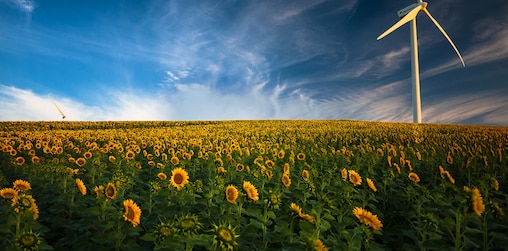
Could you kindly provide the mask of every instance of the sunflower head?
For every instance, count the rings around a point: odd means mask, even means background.
[[[289,176],[289,174],[283,174],[282,179],[281,178],[282,183],[286,188],[290,186],[291,184],[291,180]]]
[[[82,195],[86,195],[87,190],[85,185],[83,181],[81,179],[77,178],[76,178],[75,182],[76,182],[77,187],[79,191]]]
[[[110,199],[114,199],[117,193],[117,191],[115,185],[112,183],[108,183],[108,184],[104,190],[104,195],[105,193],[106,198]]]
[[[163,242],[168,238],[171,238],[175,236],[177,232],[177,230],[173,223],[165,222],[160,222],[155,228],[154,233],[155,237],[155,241],[158,245],[159,244]]]
[[[161,172],[157,174],[157,177],[161,180],[166,180],[167,179],[167,175],[165,173]]]
[[[185,186],[189,181],[189,177],[187,172],[183,169],[181,168],[177,168],[172,171],[172,175],[170,180],[170,184],[175,187],[179,190]]]
[[[13,182],[13,188],[20,192],[25,192],[31,189],[31,186],[29,182],[24,180],[17,180]]]
[[[414,172],[410,172],[408,176],[409,180],[410,180],[415,183],[419,183],[420,181],[420,180],[419,176],[415,173]]]
[[[75,159],[75,163],[80,167],[83,167],[86,163],[86,159],[82,157],[81,157],[77,159]],[[69,162],[72,162],[71,159],[73,157],[69,158]]]
[[[177,218],[176,225],[179,233],[181,233],[186,236],[193,236],[199,232],[202,226],[202,225],[199,221],[198,216],[190,213],[188,213]]]
[[[130,223],[135,227],[140,224],[141,209],[139,207],[133,200],[129,199],[128,200],[124,200],[123,204],[124,206],[124,212],[123,216],[124,220]]]
[[[41,243],[41,238],[40,238],[38,233],[34,233],[30,230],[31,231],[24,231],[15,237],[15,242],[14,244],[18,250],[28,251],[32,251],[39,250],[39,247]]]
[[[236,250],[238,247],[237,238],[238,240],[239,235],[236,234],[236,227],[232,227],[230,223],[224,222],[222,222],[218,225],[213,224],[214,230],[214,237],[212,249],[215,250],[225,250],[229,251]]]
[[[260,200],[259,199],[258,191],[257,189],[253,184],[248,181],[244,181],[243,186],[243,188],[247,194],[248,198],[254,201]]]
[[[0,190],[0,196],[5,199],[10,200],[11,200],[18,196],[18,191],[13,188],[4,188]]]
[[[366,178],[367,183],[369,187],[372,191],[377,192],[377,189],[374,183],[370,178]]]
[[[353,211],[353,213],[360,222],[366,225],[371,227],[374,230],[380,230],[383,226],[381,222],[376,215],[375,215],[368,211],[364,209],[359,207],[355,207]]]
[[[362,183],[362,179],[360,175],[355,171],[353,170],[349,170],[349,181],[355,186],[360,185]]]
[[[228,185],[225,192],[226,196],[226,200],[231,203],[234,204],[236,204],[236,201],[238,197],[238,193],[239,195],[237,188],[233,185]]]

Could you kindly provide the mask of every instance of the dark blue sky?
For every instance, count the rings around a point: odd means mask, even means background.
[[[50,99],[59,105],[69,120],[180,120],[237,119],[351,119],[405,122],[412,122],[409,26],[405,25],[378,42],[375,38],[399,20],[396,12],[415,1],[370,1],[354,0],[318,1],[113,1],[0,0],[0,120],[59,120],[60,116]],[[508,2],[502,0],[476,1],[442,0],[430,2],[427,8],[447,32],[462,54],[467,66],[463,68],[455,52],[432,22],[422,13],[417,18],[420,65],[423,121],[429,123],[446,123],[508,125],[508,42]]]

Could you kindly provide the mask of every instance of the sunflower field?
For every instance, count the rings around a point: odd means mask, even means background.
[[[416,124],[327,120],[288,120],[246,121],[178,121],[116,122],[0,122],[0,247],[9,250],[315,250],[504,250],[508,241],[508,221],[505,215],[508,205],[508,127]]]

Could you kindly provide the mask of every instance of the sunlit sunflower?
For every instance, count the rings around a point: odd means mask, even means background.
[[[108,157],[108,160],[112,163],[116,162],[116,157],[111,155]]]
[[[278,152],[277,156],[279,159],[283,159],[285,155],[285,151],[282,149]]]
[[[309,172],[307,170],[303,170],[302,173],[302,177],[304,181],[308,181],[309,177]]]
[[[271,160],[266,160],[265,163],[267,167],[272,168],[274,167],[275,163]]]
[[[390,167],[392,167],[392,165],[391,156],[387,156],[387,162]]]
[[[420,178],[419,177],[416,173],[412,172],[410,172],[408,176],[408,177],[411,181],[415,183],[419,183],[420,182]]]
[[[493,177],[492,178],[492,188],[496,191],[500,190],[499,189],[499,183],[497,179]]]
[[[124,200],[123,203],[125,211],[123,215],[124,220],[130,223],[135,227],[140,224],[141,209],[138,206],[133,200],[129,199],[128,200]]]
[[[377,189],[374,183],[370,178],[366,178],[367,183],[369,187],[372,191],[377,192]]]
[[[291,210],[297,215],[298,215],[298,216],[302,214],[302,211],[301,207],[300,207],[296,204],[292,202],[290,205]]]
[[[346,169],[344,167],[341,171],[341,175],[342,179],[345,179],[343,180],[347,179],[348,173]]]
[[[228,222],[222,222],[218,225],[213,224],[214,232],[214,237],[212,246],[212,250],[222,250],[229,251],[238,250],[238,245],[237,240],[239,236],[236,233],[236,227],[232,227]]]
[[[360,185],[362,183],[362,179],[360,175],[355,171],[353,170],[349,170],[349,181],[355,186]]]
[[[238,197],[239,192],[238,192],[237,188],[233,185],[228,185],[225,192],[227,201],[233,204],[236,204],[236,201]]]
[[[25,159],[22,157],[20,156],[16,158],[15,163],[18,165],[23,165],[25,163]]]
[[[285,174],[289,174],[290,172],[290,165],[287,163],[285,163],[283,167],[283,173]]]
[[[110,199],[114,199],[117,193],[117,191],[115,185],[112,183],[108,183],[104,191],[106,198]]]
[[[472,201],[473,210],[479,217],[484,212],[485,208],[485,206],[483,202],[483,199],[480,192],[478,188],[473,188],[471,197]]]
[[[96,198],[100,198],[103,194],[104,190],[104,187],[101,185],[97,185],[99,186],[95,186],[94,189],[95,195],[96,193]]]
[[[86,163],[86,159],[82,157],[81,157],[77,159],[76,158],[75,162],[79,167],[83,167]],[[69,157],[69,162],[71,162],[70,158]]]
[[[444,179],[445,174],[445,170],[444,169],[440,164],[439,168],[439,172],[442,179]]]
[[[37,156],[32,156],[31,160],[32,162],[32,163],[36,164],[40,162],[40,158]]]
[[[127,160],[131,160],[134,159],[135,155],[135,153],[133,151],[129,150],[128,152],[127,150],[125,157]]]
[[[242,172],[244,169],[244,165],[240,163],[239,162],[236,166],[236,170],[239,172]]]
[[[85,152],[83,156],[84,156],[85,159],[89,159],[92,158],[92,153],[90,151],[86,151],[88,152]]]
[[[75,182],[76,182],[77,187],[79,191],[82,195],[86,195],[87,190],[85,185],[83,181],[81,179],[77,178],[76,178]]]
[[[320,239],[316,239],[313,244],[314,244],[314,247],[316,251],[328,251],[328,249]]]
[[[167,179],[167,175],[164,173],[161,172],[157,174],[157,177],[161,180],[166,180]]]
[[[217,172],[220,174],[226,173],[226,171],[224,167],[221,166],[217,168]]]
[[[257,188],[252,184],[248,181],[244,181],[243,186],[243,188],[247,194],[248,198],[255,201],[259,200],[259,197]]]
[[[453,165],[453,157],[452,157],[450,152],[448,152],[448,154],[446,158],[446,162],[451,165],[452,163]]]
[[[0,189],[0,196],[5,199],[11,200],[15,197],[18,196],[18,191],[12,188],[2,188],[4,189]]]
[[[186,184],[188,183],[189,178],[188,174],[184,169],[180,168],[175,168],[177,169],[172,170],[172,175],[170,181],[171,185],[175,187],[179,190]]]
[[[376,215],[375,215],[368,211],[364,209],[359,207],[355,207],[353,211],[353,213],[361,223],[371,227],[374,230],[380,230],[383,226],[381,222]]]
[[[29,182],[24,180],[17,180],[13,182],[13,188],[20,192],[25,192],[31,189],[31,186]]]
[[[299,215],[300,218],[312,224],[314,224],[314,220],[313,216],[310,215],[305,213],[303,213]]]
[[[288,174],[283,174],[282,176],[282,180],[281,178],[282,183],[285,187],[289,187],[291,184],[291,180]]]
[[[304,158],[306,157],[304,153],[300,153],[298,154],[297,155],[297,159],[301,161],[306,159]]]
[[[176,166],[177,165],[179,164],[179,158],[177,156],[173,156],[171,159],[171,163]]]

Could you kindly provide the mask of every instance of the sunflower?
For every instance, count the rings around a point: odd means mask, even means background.
[[[226,171],[224,167],[222,166],[221,166],[217,168],[217,172],[220,174],[226,173]]]
[[[281,180],[283,185],[286,187],[289,187],[291,184],[291,180],[288,174],[283,174],[282,176],[282,180]]]
[[[133,200],[129,199],[124,201],[123,203],[125,211],[123,215],[124,220],[130,223],[135,227],[140,223],[141,210],[138,206]]]
[[[303,170],[302,173],[302,177],[304,181],[307,181],[309,178],[309,172],[307,170]]]
[[[171,185],[176,187],[179,191],[186,183],[187,185],[189,178],[188,174],[184,169],[180,168],[175,168],[177,169],[172,170],[172,175],[170,181]]]
[[[387,156],[387,161],[389,166],[392,167],[392,165],[391,156]]]
[[[197,215],[196,215],[188,213],[186,215],[182,215],[179,217],[177,217],[176,226],[178,230],[179,233],[182,233],[187,236],[192,236],[196,234],[201,229],[202,225],[199,221]]]
[[[446,158],[446,162],[451,165],[452,163],[453,165],[453,158],[450,154],[450,152],[448,152],[448,154]]]
[[[15,197],[18,196],[18,191],[12,188],[4,188],[0,190],[0,196],[5,199],[11,200]]]
[[[173,156],[171,159],[171,163],[176,166],[177,165],[179,164],[179,158],[177,156]]]
[[[89,159],[92,158],[92,153],[90,151],[86,151],[88,152],[85,152],[83,156],[84,156],[85,159]]]
[[[297,155],[297,159],[301,161],[306,159],[304,158],[306,157],[304,153],[300,153]]]
[[[364,209],[359,207],[355,207],[353,211],[353,213],[361,223],[371,227],[374,230],[380,230],[383,226],[381,222],[376,215],[375,215],[368,211]]]
[[[439,168],[439,172],[442,179],[444,179],[445,174],[445,170],[444,169],[440,164]]]
[[[372,191],[377,192],[377,189],[374,183],[370,178],[366,178],[367,183],[369,187]]]
[[[362,179],[360,175],[355,171],[353,170],[349,170],[349,181],[355,186],[360,185],[362,183]]]
[[[86,159],[81,157],[77,159],[76,158],[75,162],[79,167],[83,167],[86,163]],[[71,158],[69,158],[69,162],[71,162]]]
[[[108,160],[112,163],[116,162],[116,157],[111,155],[111,156],[108,157]]]
[[[19,156],[20,157],[17,157],[15,161],[17,165],[23,165],[25,163],[25,159],[23,157]]]
[[[24,231],[18,235],[15,236],[15,240],[14,244],[18,250],[30,251],[39,250],[39,247],[41,243],[41,238],[40,238],[38,233],[33,233],[31,229],[30,231]]]
[[[415,183],[419,183],[420,182],[420,178],[419,177],[416,173],[412,172],[410,172],[408,176],[408,177],[411,181]]]
[[[102,197],[100,196],[102,195],[104,191],[104,187],[101,185],[96,186],[94,187],[94,191],[96,195],[96,198]]]
[[[292,202],[290,205],[291,210],[294,212],[296,213],[294,214],[301,215],[302,213],[302,209],[296,204]]]
[[[24,180],[17,180],[13,182],[13,188],[20,192],[25,192],[31,189],[31,186],[29,182]]]
[[[159,244],[163,242],[166,238],[175,236],[177,231],[173,223],[169,223],[161,222],[155,228],[154,233],[156,240],[155,240],[157,244]]]
[[[128,150],[130,151],[127,151],[125,157],[127,160],[131,160],[134,159],[135,155],[135,154],[132,150]]]
[[[316,251],[328,251],[328,249],[320,239],[316,239],[313,244],[314,244],[314,247]]]
[[[455,184],[455,180],[454,179],[449,172],[450,171],[445,171],[444,173],[450,182],[450,183]]]
[[[478,188],[473,188],[471,197],[472,201],[473,210],[479,217],[484,212],[485,208],[485,206],[483,202],[483,199],[480,192]]]
[[[117,191],[115,185],[112,183],[108,183],[104,191],[106,198],[110,199],[114,199],[117,193]]]
[[[348,173],[346,169],[344,167],[341,171],[341,176],[344,180],[347,179]]]
[[[492,188],[496,191],[500,190],[499,189],[499,183],[497,179],[493,177],[492,178]]]
[[[243,188],[247,194],[247,195],[251,200],[255,201],[259,200],[258,191],[255,186],[248,181],[244,181],[243,186]]]
[[[167,175],[164,173],[161,172],[157,174],[157,177],[161,180],[166,180],[167,179]]]
[[[83,181],[81,179],[77,178],[76,178],[75,182],[76,182],[77,187],[79,191],[82,195],[86,195],[87,189],[86,191],[86,186],[85,186]]]
[[[314,224],[314,219],[311,215],[304,213],[303,213],[299,215],[300,218],[312,224]]]
[[[283,159],[285,155],[285,151],[282,149],[278,152],[277,156],[279,159]]]
[[[272,160],[266,160],[265,163],[269,168],[273,168],[275,164]]]
[[[227,201],[233,204],[236,204],[236,200],[238,197],[239,192],[238,192],[237,188],[233,185],[228,185],[225,192]]]
[[[289,174],[290,172],[290,165],[287,163],[285,163],[283,167],[283,173],[285,174]]]
[[[239,162],[236,166],[236,170],[239,172],[242,172],[244,169],[244,165],[240,163]]]
[[[229,251],[236,250],[238,247],[237,239],[240,236],[236,234],[236,227],[232,227],[230,223],[222,222],[218,225],[213,224],[214,230],[214,237],[212,247],[213,250],[224,250]]]
[[[40,158],[37,156],[32,156],[31,161],[36,164],[40,162]]]

